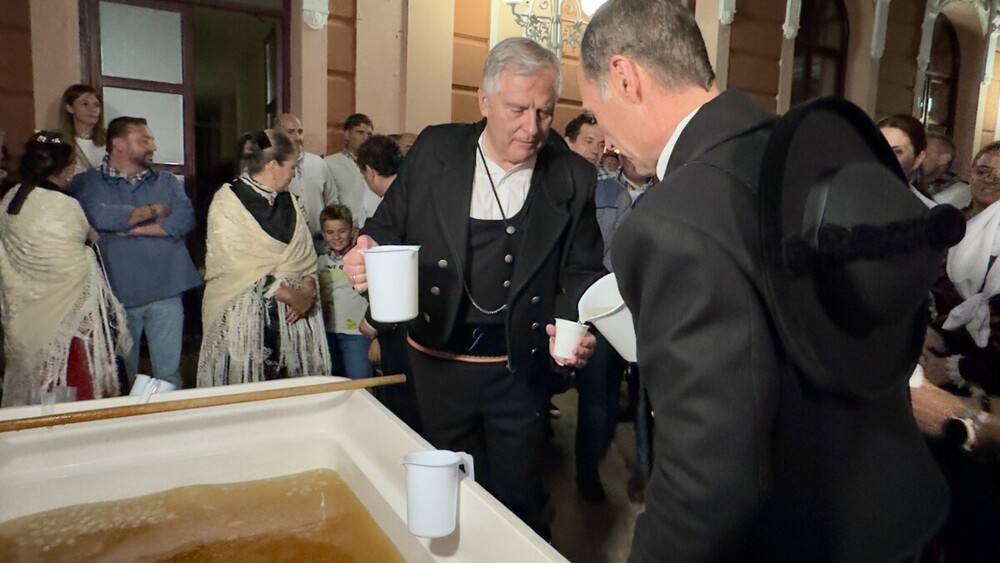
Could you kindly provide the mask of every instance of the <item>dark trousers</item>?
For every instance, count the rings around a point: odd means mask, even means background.
[[[610,345],[602,335],[598,334],[594,352],[587,365],[576,372],[576,385],[578,392],[578,416],[575,447],[577,474],[582,475],[589,473],[596,475],[600,461],[604,456],[614,436],[618,414],[618,402],[622,379],[627,363]]]
[[[404,325],[387,325],[378,327],[379,333],[378,340],[381,352],[380,370],[382,375],[405,374],[407,379],[404,383],[376,388],[376,396],[386,407],[417,433],[423,435],[423,429],[418,408],[413,377],[408,358],[409,346],[406,341],[407,330]]]
[[[548,394],[539,377],[509,373],[504,362],[490,363],[468,363],[437,358],[410,348],[410,359],[425,436],[436,448],[467,452],[474,457],[476,481],[545,539],[549,538],[548,522],[545,516],[546,499],[542,483],[542,455],[547,436]]]

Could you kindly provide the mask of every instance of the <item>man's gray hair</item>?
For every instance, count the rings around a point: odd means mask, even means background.
[[[557,98],[561,95],[562,80],[561,63],[555,54],[532,40],[520,37],[511,37],[503,40],[492,48],[484,64],[482,86],[484,91],[489,95],[496,95],[501,89],[500,79],[503,73],[509,73],[518,76],[531,76],[536,75],[546,70],[552,70],[555,74],[555,94]]]
[[[596,83],[602,96],[608,96],[607,82],[608,62],[613,55],[623,55],[633,59],[644,67],[664,87],[673,91],[696,85],[707,90],[714,82],[715,78],[704,41],[694,18],[686,7],[676,0],[609,0],[595,13],[587,27],[581,45],[581,63],[585,76]]]

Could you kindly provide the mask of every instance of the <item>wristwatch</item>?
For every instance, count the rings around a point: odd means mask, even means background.
[[[980,412],[972,410],[966,410],[946,421],[943,428],[945,437],[949,442],[959,446],[966,451],[970,452],[975,448],[977,440],[977,431],[980,426],[989,419],[989,414],[985,412]]]

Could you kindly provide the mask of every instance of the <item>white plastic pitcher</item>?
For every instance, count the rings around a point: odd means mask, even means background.
[[[378,322],[402,322],[414,319],[418,313],[418,254],[419,246],[397,245],[384,245],[361,250],[364,257],[372,317]]]
[[[462,452],[456,452],[448,450],[431,450],[416,452],[406,455],[401,462],[407,471],[407,523],[409,531],[416,536],[428,538],[437,538],[447,536],[455,530],[457,521],[459,501],[460,466],[463,466],[470,479],[474,479],[474,467],[472,455]]]
[[[636,337],[631,313],[624,303],[619,291],[615,274],[611,273],[599,279],[584,292],[578,304],[578,309],[580,322],[589,322],[593,324],[624,359],[630,362],[637,362]]]

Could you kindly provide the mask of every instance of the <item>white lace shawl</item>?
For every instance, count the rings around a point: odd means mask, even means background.
[[[303,212],[296,200],[297,222],[293,237],[287,245],[276,240],[263,231],[227,184],[218,191],[209,209],[205,293],[203,304],[203,338],[198,370],[198,387],[259,381],[264,379],[264,362],[269,352],[264,345],[263,337],[268,321],[265,302],[268,297],[264,277],[271,274],[281,283],[296,287],[303,277],[317,275],[317,259]],[[326,374],[330,371],[330,358],[326,341],[324,324],[317,290],[316,302],[306,317],[290,325],[283,321],[287,307],[279,301],[280,337],[279,363],[291,377]]]
[[[65,385],[68,352],[73,338],[80,338],[84,342],[95,398],[118,395],[116,355],[126,353],[131,346],[123,308],[111,292],[104,274],[92,250],[85,245],[89,226],[78,202],[65,194],[37,187],[25,201],[19,215],[9,215],[6,209],[19,187],[12,190],[0,203],[0,284],[3,290],[0,300],[5,338],[6,371],[2,406],[26,405],[33,389],[47,390],[57,385]]]

